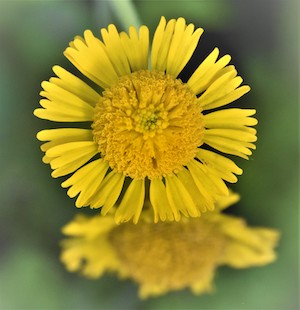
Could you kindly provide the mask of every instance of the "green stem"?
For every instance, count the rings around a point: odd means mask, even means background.
[[[142,24],[138,14],[134,5],[131,0],[110,0],[109,2],[114,11],[125,29],[127,30],[130,26],[140,27]]]

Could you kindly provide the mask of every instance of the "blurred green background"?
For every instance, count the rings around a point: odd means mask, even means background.
[[[216,309],[298,309],[298,219],[298,143],[299,91],[299,6],[296,1],[258,0],[252,1],[230,0],[166,1],[132,1],[131,12],[123,9],[124,2],[94,1],[2,1],[0,3],[0,117],[1,159],[0,276],[0,309]],[[152,35],[161,15],[171,18],[182,16],[205,31],[193,59],[197,64],[217,45],[223,53],[229,53],[240,74],[253,90],[237,103],[256,110],[259,121],[257,149],[249,161],[236,160],[245,171],[233,189],[241,193],[242,201],[230,211],[246,218],[249,224],[279,229],[282,235],[278,250],[279,256],[276,262],[266,267],[235,270],[223,267],[218,270],[216,277],[216,292],[212,295],[194,296],[187,290],[144,301],[138,300],[136,286],[129,281],[120,281],[113,276],[108,275],[99,280],[87,280],[76,274],[67,273],[58,258],[59,252],[60,228],[72,218],[78,211],[60,186],[61,180],[50,178],[50,168],[41,162],[42,154],[35,136],[36,132],[53,124],[35,118],[31,112],[38,106],[40,83],[53,75],[51,67],[57,64],[69,69],[73,68],[61,54],[73,37],[88,28],[99,34],[99,29],[115,22],[120,30],[126,30],[129,24],[141,22],[148,25]]]

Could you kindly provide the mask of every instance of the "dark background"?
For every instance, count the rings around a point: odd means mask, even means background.
[[[98,1],[2,1],[0,5],[0,135],[1,142],[0,167],[1,214],[0,224],[0,309],[221,309],[298,309],[298,219],[298,181],[299,53],[299,5],[293,0],[266,0],[244,1],[240,0],[158,1],[122,1],[118,2]],[[245,171],[233,189],[241,193],[242,201],[231,209],[234,214],[245,217],[250,225],[272,227],[281,231],[281,240],[278,249],[278,261],[266,267],[235,270],[223,267],[218,270],[216,277],[216,292],[212,295],[194,296],[187,290],[144,301],[138,300],[135,285],[129,281],[120,281],[113,276],[108,275],[99,280],[87,280],[75,274],[67,273],[58,258],[61,226],[68,222],[78,211],[74,206],[74,201],[68,198],[65,190],[60,187],[61,180],[50,178],[50,168],[41,162],[42,155],[35,133],[46,127],[51,127],[51,123],[34,118],[32,111],[38,106],[41,81],[47,80],[53,75],[51,68],[55,63],[67,68],[72,68],[62,53],[73,37],[88,28],[100,35],[99,29],[115,22],[120,30],[126,30],[131,23],[136,24],[140,21],[149,26],[152,36],[162,14],[168,19],[183,16],[186,20],[205,30],[189,69],[199,63],[216,46],[220,48],[222,54],[229,53],[240,74],[253,90],[237,103],[248,108],[256,108],[259,121],[257,149],[249,161],[237,159],[237,163]]]

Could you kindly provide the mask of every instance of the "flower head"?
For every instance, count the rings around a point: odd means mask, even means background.
[[[139,285],[139,293],[141,297],[160,295],[171,291],[189,288],[195,293],[199,294],[212,291],[215,270],[221,265],[228,265],[235,268],[244,268],[252,266],[261,266],[271,262],[277,257],[273,251],[278,239],[278,234],[275,230],[264,228],[249,228],[243,219],[227,215],[221,213],[221,209],[236,201],[239,196],[231,194],[219,200],[216,211],[206,213],[200,219],[184,218],[179,222],[153,223],[150,213],[151,209],[142,213],[139,223],[135,225],[131,223],[115,224],[113,217],[110,213],[105,217],[98,216],[90,217],[80,215],[63,228],[63,233],[70,237],[62,242],[62,251],[61,260],[69,271],[79,271],[84,275],[91,278],[99,278],[104,273],[108,271],[117,273],[120,277],[130,278]]]
[[[228,65],[231,59],[228,54],[218,59],[219,51],[216,47],[198,67],[185,84],[177,77],[193,54],[203,30],[196,29],[182,18],[167,22],[163,16],[155,32],[149,58],[149,32],[146,26],[138,28],[130,27],[129,34],[123,32],[119,33],[114,25],[109,25],[107,29],[101,29],[102,40],[95,37],[90,30],[85,30],[84,37],[76,36],[64,54],[79,71],[94,83],[94,89],[74,75],[59,66],[52,67],[56,76],[42,83],[42,93],[41,107],[33,111],[37,117],[57,122],[87,122],[80,128],[59,128],[39,131],[37,138],[45,143],[40,147],[45,153],[43,161],[51,165],[53,178],[70,175],[62,184],[71,198],[77,196],[76,207],[88,206],[101,209],[103,216],[114,206],[119,205],[115,214],[115,222],[138,221],[147,196],[154,211],[154,221],[179,220],[182,216],[199,217],[201,213],[212,210],[218,195],[228,195],[227,182],[236,182],[242,171],[233,161],[218,153],[221,152],[246,158],[255,147],[256,131],[252,127],[258,121],[252,117],[256,110],[232,108],[223,110],[218,109],[237,99],[250,90],[249,86],[240,86],[242,81],[233,65]]]

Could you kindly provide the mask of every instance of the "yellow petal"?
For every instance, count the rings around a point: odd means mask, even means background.
[[[127,222],[133,218],[133,223],[137,223],[142,210],[144,204],[145,192],[145,183],[144,179],[140,180],[134,180],[130,184],[117,210],[115,215],[115,219],[116,223]]]
[[[166,73],[171,75],[177,77],[187,63],[190,59],[196,48],[201,35],[203,33],[203,29],[199,28],[194,32],[194,25],[190,23],[187,27],[184,18],[179,18],[176,23],[170,46],[169,52],[167,58],[167,64]]]
[[[248,155],[252,155],[252,151],[249,148],[255,149],[255,145],[249,143],[238,141],[233,140],[226,138],[222,138],[224,137],[210,135],[205,132],[203,142],[216,149],[224,153],[235,155],[243,158],[248,159]]]
[[[118,76],[112,64],[105,51],[104,45],[99,39],[95,38],[93,34],[89,29],[84,32],[84,37],[85,43],[80,40],[76,39],[73,42],[75,48],[70,47],[66,49],[64,53],[67,58],[85,75],[103,88],[107,88],[118,80]]]
[[[88,175],[89,181],[86,187],[82,188],[78,197],[76,201],[76,207],[87,206],[89,205],[90,198],[96,193],[102,182],[106,174],[109,167],[108,164],[101,159],[97,160],[99,162],[95,161],[91,163],[90,164],[94,170]]]
[[[97,148],[97,144],[93,141],[78,141],[76,142],[71,142],[63,144],[58,145],[48,150],[47,149],[46,155],[50,157],[56,157],[64,155],[67,152],[76,152],[77,150],[80,151],[84,151],[88,148]]]
[[[114,172],[115,171],[111,171],[104,179],[100,186],[97,190],[95,194],[90,200],[90,204],[91,208],[99,208],[105,205],[106,201],[109,200],[109,202],[107,202],[107,206],[115,203],[117,200],[121,192],[123,185],[125,177],[123,174]],[[102,211],[101,209],[101,213],[104,215],[109,211],[107,207],[106,208]]]
[[[106,215],[116,203],[121,193],[123,187],[125,176],[121,174],[119,174],[116,184],[113,187],[108,196],[107,195],[105,201],[101,210],[101,214],[104,215]]]
[[[70,149],[70,150],[65,152],[57,157],[53,158],[50,163],[52,169],[56,169],[64,166],[74,162],[81,159],[81,158],[85,158],[86,162],[98,153],[97,146],[93,144],[92,144],[87,147],[83,148]]]
[[[165,71],[167,67],[167,58],[173,34],[175,27],[176,21],[174,18],[166,23],[166,19],[162,16],[159,24],[155,32],[152,45],[151,56],[151,66],[153,70]]]
[[[220,128],[237,129],[241,129],[241,128],[245,131],[252,132],[256,133],[255,129],[246,127],[247,126],[254,126],[259,122],[254,118],[249,116],[255,115],[256,111],[253,109],[243,109],[234,108],[230,109],[226,109],[209,113],[205,115],[204,114],[205,128]]]
[[[119,34],[115,25],[111,24],[110,24],[107,29],[103,28],[102,30],[101,28],[101,33],[105,47],[106,52],[118,76],[120,76],[127,75],[131,73],[131,71],[127,57],[120,38]]]
[[[71,173],[75,171],[89,161],[94,155],[90,153],[88,153],[78,157],[74,157],[72,161],[57,168],[51,173],[51,176],[54,178],[60,177]],[[51,157],[50,162],[54,159],[52,158]]]
[[[149,29],[145,26],[140,27],[139,32],[133,26],[129,28],[129,36],[124,32],[120,33],[120,36],[123,48],[125,52],[131,68],[132,73],[133,72],[149,68],[148,67],[148,60],[149,38]]]
[[[216,62],[217,58],[219,54],[219,49],[215,48],[198,67],[190,78],[187,83],[195,94],[198,94],[204,91],[219,77],[227,71],[231,72],[232,75],[237,74],[233,66],[232,66],[224,72],[224,67],[230,62],[231,58],[228,54],[222,57]]]
[[[194,202],[194,203],[198,209],[202,212],[206,212],[209,208],[209,207],[206,200],[203,196],[202,194],[197,187],[190,173],[187,169],[183,168],[177,175],[179,179],[188,191]]]
[[[246,85],[247,86],[242,86],[230,92],[230,93],[223,97],[215,101],[210,103],[211,104],[206,103],[204,109],[203,107],[204,110],[211,109],[212,109],[223,106],[232,102],[238,99],[250,91],[250,87]]]
[[[150,201],[154,211],[154,221],[156,224],[159,220],[164,221],[168,220],[173,221],[175,216],[175,218],[179,216],[178,211],[174,213],[170,205],[167,197],[165,185],[163,184],[162,180],[158,179],[154,179],[150,181],[150,190],[149,188]]]
[[[81,98],[82,97],[78,96],[71,92],[63,88],[52,82],[44,81],[43,81],[41,85],[44,90],[40,94],[45,97],[51,101],[59,104],[63,107],[70,108],[76,108],[83,109],[88,111],[92,111],[94,110],[92,106]]]
[[[198,170],[198,163],[200,166],[200,163],[199,163],[194,160],[192,160],[187,166],[196,185],[198,189],[201,193],[207,203],[207,209],[211,211],[214,210],[214,205],[216,193],[214,192],[210,192],[207,188],[207,186],[205,180],[205,176],[199,168]]]
[[[214,197],[218,195],[228,195],[228,188],[220,177],[215,175],[213,170],[208,166],[202,164],[195,160],[193,160],[194,165],[197,167],[198,173],[198,174],[203,176],[201,177],[203,185],[210,194]]]
[[[99,101],[101,96],[87,84],[85,83],[80,79],[63,68],[59,66],[54,66],[53,69],[54,73],[59,77],[57,78],[52,78],[51,77],[50,82],[58,86],[80,98],[82,100],[93,106]]]
[[[39,131],[37,135],[37,139],[41,141],[50,141],[54,140],[69,139],[66,141],[70,142],[77,141],[88,140],[92,140],[92,132],[90,129],[72,128],[60,128],[56,129],[51,129]]]
[[[45,152],[49,149],[55,146],[60,144],[64,144],[69,142],[84,141],[92,141],[93,139],[92,135],[92,131],[88,129],[70,128],[61,128],[57,129],[53,129],[45,130],[40,131],[37,135],[37,139],[41,141],[51,141],[45,143],[41,145],[41,150]]]
[[[223,255],[220,259],[220,263],[229,265],[235,268],[243,268],[251,266],[261,266],[276,260],[276,255],[274,251],[274,248],[278,241],[279,233],[275,230],[264,228],[253,228],[247,227],[245,222],[242,220],[222,215],[223,221],[222,230],[224,234],[228,236],[228,244],[225,248]]]
[[[197,156],[198,159],[204,164],[205,164],[214,170],[216,175],[218,175],[223,179],[229,182],[233,183],[237,181],[237,177],[233,174],[241,175],[242,173],[242,169],[241,169],[231,160],[221,155],[214,152],[202,149],[199,149]]]
[[[174,175],[173,176],[169,176],[165,177],[166,183],[166,191],[169,202],[172,208],[175,209],[179,210],[180,212],[186,216],[196,217],[200,217],[200,213],[189,193],[187,190],[178,178]],[[176,217],[175,220],[177,220]]]
[[[69,111],[64,113],[60,112],[59,108],[49,109],[48,109],[39,108],[34,110],[34,115],[39,118],[42,119],[59,122],[79,122],[92,121],[93,117],[94,116],[90,113],[85,113],[84,111],[78,112],[80,111]]]
[[[240,200],[240,195],[231,191],[230,190],[229,195],[225,196],[221,196],[217,199],[216,204],[216,209],[218,210],[222,210],[227,208],[232,205],[236,203]]]
[[[71,198],[75,197],[79,192],[80,194],[76,202],[76,207],[82,207],[95,192],[97,188],[101,183],[105,175],[108,168],[108,164],[103,161],[103,159],[98,159],[86,165],[80,169],[75,172],[71,177],[62,183],[62,187],[69,187],[68,194]]]
[[[209,129],[205,131],[205,135],[208,136],[212,136],[223,137],[228,139],[233,140],[244,142],[253,142],[257,141],[257,137],[254,135],[246,131],[237,129],[227,129],[221,128],[223,129]]]
[[[50,163],[52,169],[56,169],[63,166],[75,161],[76,160],[84,156],[88,156],[89,159],[96,155],[98,151],[96,145],[93,144],[86,148],[79,148],[65,152],[61,155],[52,159]]]

